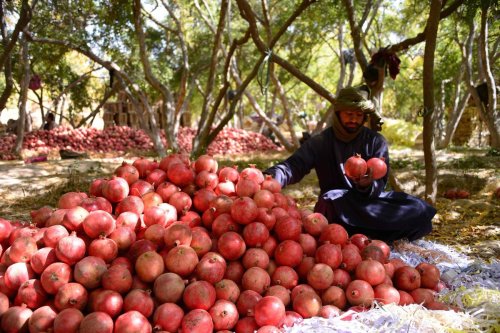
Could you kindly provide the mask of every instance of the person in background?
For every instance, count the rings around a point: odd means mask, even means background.
[[[373,169],[368,168],[367,174],[357,179],[352,179],[345,175],[344,164],[347,159],[356,154],[360,154],[365,160],[374,157],[384,158],[389,170],[389,156],[387,142],[382,135],[364,126],[369,115],[375,113],[375,106],[370,100],[370,91],[366,86],[350,87],[340,90],[334,105],[333,125],[304,142],[297,151],[285,160],[263,172],[272,175],[283,187],[298,182],[314,168],[319,181],[320,193],[313,211],[321,213],[328,219],[329,223],[337,223],[343,226],[350,234],[361,233],[375,239],[379,239],[389,242],[399,239],[415,240],[432,232],[432,219],[437,211],[432,206],[420,199],[402,192],[384,191],[388,178],[388,174],[375,181],[372,176]]]
[[[45,122],[43,126],[43,130],[51,130],[55,128],[56,127],[55,116],[52,112],[48,112],[45,118]]]

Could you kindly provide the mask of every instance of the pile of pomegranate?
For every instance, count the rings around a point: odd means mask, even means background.
[[[108,152],[123,152],[131,150],[137,150],[148,151],[153,149],[153,145],[150,139],[144,131],[126,126],[113,126],[101,130],[94,128],[82,128],[74,129],[67,127],[58,127],[50,131],[38,130],[26,134],[23,143],[23,149],[31,150],[40,153],[47,153],[51,150],[66,149],[81,151],[101,153]],[[247,153],[255,151],[277,150],[279,149],[270,139],[259,133],[233,128],[224,128],[209,146],[207,152],[212,155],[221,154],[230,154]],[[195,129],[187,127],[181,127],[176,138],[181,152],[190,152],[192,148],[192,140],[196,133]],[[15,143],[16,135],[10,134],[0,138],[0,160],[10,160],[18,158],[11,152]],[[165,137],[162,132],[162,142],[166,145]]]
[[[0,328],[2,332],[104,333],[197,332],[278,332],[285,326],[290,327],[304,318],[337,316],[346,310],[368,311],[374,302],[401,304],[420,303],[430,309],[448,309],[447,305],[436,300],[436,293],[445,286],[440,280],[440,272],[434,265],[423,263],[413,267],[398,259],[390,259],[390,247],[381,240],[371,240],[363,234],[349,235],[340,224],[330,224],[322,214],[299,208],[292,198],[282,193],[278,182],[251,165],[241,170],[234,167],[218,167],[217,161],[207,154],[193,161],[183,154],[171,154],[157,162],[143,158],[119,166],[110,179],[93,179],[88,192],[67,192],[60,197],[56,208],[45,206],[31,212],[31,223],[0,219],[0,239],[3,252],[0,265]]]

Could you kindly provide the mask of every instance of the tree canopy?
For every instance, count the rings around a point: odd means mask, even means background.
[[[295,132],[302,130],[300,116],[317,120],[322,127],[339,87],[368,83],[366,74],[372,65],[378,72],[378,86],[373,86],[374,96],[379,101],[380,115],[423,124],[424,94],[422,83],[424,76],[424,53],[430,16],[438,15],[432,86],[437,123],[430,129],[440,146],[446,146],[461,110],[470,96],[478,98],[473,88],[484,82],[488,84],[490,103],[479,104],[481,119],[487,124],[493,148],[499,146],[500,118],[496,107],[495,80],[498,61],[498,29],[489,29],[498,13],[492,0],[462,1],[439,1],[436,12],[431,10],[431,5],[422,1],[354,0],[317,1],[311,0],[265,0],[256,2],[247,0],[189,1],[155,0],[73,1],[1,0],[2,28],[1,64],[4,74],[0,81],[3,93],[0,99],[0,110],[20,105],[23,75],[38,75],[42,80],[42,88],[28,95],[39,107],[42,114],[51,111],[73,126],[89,125],[84,115],[123,91],[137,108],[140,125],[151,138],[158,153],[164,156],[166,148],[177,151],[176,135],[181,124],[196,127],[198,131],[193,143],[193,156],[200,155],[223,127],[241,125],[243,115],[257,114],[288,150],[293,151],[299,144]],[[375,63],[371,57],[382,50],[400,59],[399,73],[388,78],[388,57]],[[24,71],[21,59],[23,40],[28,44],[29,72]],[[291,136],[285,136],[274,120],[282,118]],[[167,148],[160,139],[161,127],[165,132]],[[160,119],[154,114],[159,106],[163,115]]]

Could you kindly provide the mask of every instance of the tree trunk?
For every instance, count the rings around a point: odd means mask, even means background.
[[[165,128],[165,135],[167,143],[170,149],[174,151],[178,151],[178,146],[175,129],[175,104],[171,93],[153,74],[146,49],[144,32],[142,25],[141,4],[140,0],[134,0],[133,11],[133,15],[135,31],[139,45],[140,57],[146,80],[152,87],[162,95],[163,99],[163,107],[166,107],[165,115],[169,121],[167,121],[167,128]],[[156,151],[161,157],[165,156],[165,148],[160,138],[160,133],[154,112],[149,103],[144,105],[146,111],[149,117],[150,130],[155,138],[154,142]],[[143,98],[147,99],[145,95]]]
[[[272,129],[274,134],[276,135],[287,151],[292,152],[296,150],[299,146],[299,141],[296,135],[292,118],[292,113],[289,106],[285,91],[279,80],[273,70],[271,73],[271,79],[275,86],[283,109],[283,114],[284,118],[289,130],[291,142],[289,142],[286,140],[277,126],[273,126],[271,119],[265,123]]]
[[[5,107],[8,100],[13,90],[13,83],[14,81],[12,75],[12,64],[10,51],[9,54],[5,53],[8,47],[8,41],[7,30],[4,11],[3,8],[3,1],[0,1],[0,30],[2,38],[2,43],[3,49],[5,54],[3,56],[5,57],[4,66],[5,88],[0,97],[0,114]]]
[[[484,118],[490,134],[491,147],[498,149],[500,148],[500,110],[497,109],[497,98],[496,83],[491,68],[487,41],[488,39],[488,11],[490,4],[493,5],[492,1],[482,1],[481,16],[481,26],[479,44],[479,48],[481,57],[480,58],[483,65],[483,75],[486,80],[488,91],[488,106],[481,110],[485,111]]]
[[[461,97],[461,89],[460,89],[463,79],[464,74],[464,70],[466,67],[464,63],[462,63],[461,70],[457,75],[455,81],[455,89],[453,102],[453,106],[448,117],[448,121],[446,123],[444,137],[439,141],[438,145],[438,149],[442,149],[447,148],[452,141],[454,135],[470,97],[470,92],[466,91]],[[468,40],[473,41],[469,37]]]
[[[466,84],[469,93],[472,97],[477,109],[480,120],[482,122],[488,123],[488,113],[485,106],[481,101],[480,97],[476,88],[473,72],[474,71],[472,63],[473,53],[473,43],[475,36],[475,25],[472,19],[468,21],[469,27],[469,35],[467,41],[464,45],[461,45],[462,61],[465,67],[464,74],[464,81]]]
[[[32,17],[32,9],[35,7],[37,0],[33,1],[32,7],[30,7],[28,0],[22,0],[21,9],[19,14],[19,18],[9,41],[5,40],[4,44],[4,48],[2,54],[0,54],[0,68],[3,68],[7,59],[9,59],[13,48],[17,42],[20,34],[28,25]],[[3,10],[3,0],[2,3],[2,20],[4,15]]]
[[[434,56],[436,47],[437,35],[439,24],[439,15],[442,4],[442,0],[432,0],[430,11],[426,27],[426,40],[424,53],[423,74],[423,100],[424,104],[423,143],[426,179],[425,182],[425,200],[431,204],[435,204],[437,192],[437,170],[435,156],[435,143],[434,139],[435,123],[434,84]]]
[[[338,44],[340,55],[339,53],[340,69],[339,78],[338,78],[336,90],[336,96],[340,90],[344,87],[344,84],[346,72],[346,62],[344,50],[344,26],[343,24],[339,26],[339,29],[337,37]]]
[[[21,42],[21,62],[23,70],[20,88],[19,113],[19,117],[17,123],[17,135],[15,143],[13,147],[13,152],[18,155],[20,154],[24,140],[26,119],[27,115],[27,103],[29,86],[30,78],[30,73],[29,54],[28,43],[25,36],[23,36]]]
[[[197,131],[197,135],[193,139],[193,147],[192,156],[195,158],[202,154],[201,147],[204,153],[208,147],[209,143],[204,139],[208,138],[211,129],[211,125],[214,123],[216,112],[209,112],[214,100],[213,97],[216,75],[216,71],[218,60],[218,54],[221,47],[223,33],[225,26],[226,17],[228,6],[228,0],[222,0],[220,8],[219,19],[218,24],[214,38],[208,77],[204,93],[204,99]],[[225,79],[226,89],[227,91],[228,83]]]

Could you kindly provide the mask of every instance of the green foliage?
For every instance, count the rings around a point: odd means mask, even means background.
[[[439,164],[439,168],[450,169],[468,170],[475,169],[498,169],[498,163],[499,161],[498,156],[490,156],[486,155],[481,157],[468,155],[461,158],[453,159]]]
[[[391,169],[396,170],[401,170],[405,169],[414,170],[423,170],[425,167],[424,163],[420,162],[419,160],[408,158],[391,158],[390,163],[390,165]]]
[[[494,148],[490,148],[486,154],[486,156],[489,156],[500,157],[500,150]]]
[[[146,82],[144,69],[140,61],[137,38],[133,21],[132,0],[103,0],[53,1],[39,1],[30,24],[30,30],[34,36],[73,43],[117,64],[153,103],[161,98],[160,93]],[[193,113],[194,123],[205,98],[204,94],[213,47],[214,34],[205,21],[206,17],[214,28],[217,24],[221,1],[199,1],[203,18],[192,1],[170,1],[142,0],[145,10],[160,9],[155,16],[160,25],[143,15],[143,23],[147,49],[153,73],[169,90],[175,98],[179,92],[183,63],[176,21],[162,6],[169,5],[179,21],[188,50],[190,75],[188,81],[197,83],[188,97],[189,111]],[[315,1],[286,31],[272,50],[300,71],[333,93],[337,90],[340,68],[340,51],[354,47],[343,0]],[[392,145],[412,147],[421,119],[416,116],[422,104],[422,57],[425,44],[421,43],[397,54],[401,60],[400,73],[395,81],[388,77],[385,83],[383,113],[384,118],[400,119],[401,123],[394,125],[388,120],[383,131]],[[362,42],[367,59],[378,48],[397,43],[412,37],[424,30],[429,9],[429,2],[414,0],[389,1],[383,0]],[[440,82],[453,78],[460,72],[461,54],[455,40],[464,41],[468,31],[467,20],[478,20],[481,4],[491,0],[470,0],[460,7],[459,12],[441,21],[435,63],[435,89],[436,103],[441,102]],[[60,95],[64,88],[82,73],[82,67],[92,68],[96,65],[87,60],[68,60],[68,48],[58,46],[32,43],[30,47],[32,70],[42,76],[45,99],[53,99]],[[309,116],[317,116],[329,106],[327,102],[293,75],[275,64],[274,70],[284,88],[293,114],[304,112]],[[261,1],[248,1],[256,15],[260,37],[266,44],[297,7],[300,1],[282,0],[268,0],[270,31],[265,30]],[[84,81],[70,93],[73,112],[94,106],[102,96],[108,77],[104,71],[100,78]],[[231,41],[242,36],[249,26],[240,14],[236,2],[232,1],[223,38],[223,47],[228,47]],[[251,39],[235,52],[240,79],[244,80],[261,55]],[[261,92],[255,80],[247,88],[261,106],[270,102],[274,87],[270,86],[268,100]],[[224,80],[222,69],[225,60],[221,51],[217,69],[214,96]],[[15,23],[18,1],[8,1],[5,6],[8,19]],[[368,0],[353,1],[356,20],[360,20]],[[453,102],[454,84],[446,84],[444,93],[445,103],[448,108]],[[353,84],[362,83],[361,68],[357,65]],[[244,97],[241,101],[245,114],[253,111]],[[338,35],[343,28],[344,44],[339,46]],[[20,73],[16,57],[12,57],[16,73]],[[235,80],[229,76],[232,90],[237,88]],[[282,106],[278,99],[275,112],[281,113]],[[499,33],[491,29],[492,37]],[[0,90],[5,85],[1,77]]]
[[[415,140],[421,131],[421,126],[414,123],[407,122],[403,120],[395,119],[384,119],[384,123],[382,133],[388,142],[391,146],[404,147],[413,147],[415,144]]]

